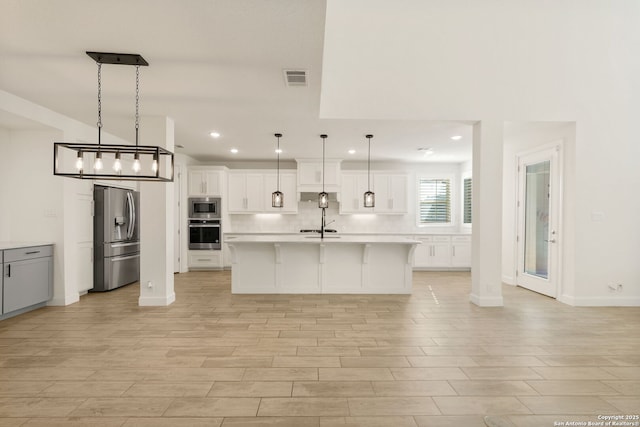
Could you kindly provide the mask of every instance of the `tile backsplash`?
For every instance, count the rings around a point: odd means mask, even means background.
[[[321,210],[317,206],[317,201],[299,202],[297,214],[240,214],[230,215],[230,227],[225,227],[226,233],[297,233],[301,229],[320,229],[321,217]],[[327,228],[331,228],[344,233],[393,233],[454,232],[458,231],[456,227],[446,227],[426,228],[416,226],[414,214],[397,215],[367,214],[341,215],[338,212],[338,202],[332,202],[326,212]]]

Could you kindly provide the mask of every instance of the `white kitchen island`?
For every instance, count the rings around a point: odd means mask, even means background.
[[[345,236],[327,235],[323,239],[318,235],[271,235],[237,235],[224,240],[230,249],[232,272],[232,292],[237,294],[292,293],[317,294],[410,294],[412,290],[412,271],[413,253],[419,241],[403,237],[354,235]]]

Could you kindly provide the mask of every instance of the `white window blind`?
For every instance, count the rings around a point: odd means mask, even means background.
[[[419,224],[426,224],[451,223],[451,188],[450,179],[437,179],[419,178]]]
[[[472,224],[472,178],[465,178],[463,181],[463,224]]]

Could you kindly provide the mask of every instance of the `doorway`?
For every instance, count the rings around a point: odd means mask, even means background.
[[[561,186],[561,172],[560,168],[561,144],[548,148],[518,155],[518,178],[517,219],[518,227],[516,240],[518,249],[516,279],[517,285],[542,294],[555,298],[559,295],[560,250]]]
[[[176,164],[174,167],[174,240],[174,273],[181,273],[181,194],[181,166]]]

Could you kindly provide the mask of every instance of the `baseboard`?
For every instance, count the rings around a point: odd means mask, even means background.
[[[471,302],[481,307],[499,307],[504,306],[503,296],[489,296],[481,297],[475,294],[471,293],[469,296]]]
[[[502,278],[502,282],[505,284],[513,286],[516,286],[516,282],[514,277],[513,276],[509,276],[503,275]]]
[[[175,302],[176,297],[174,292],[164,297],[139,297],[139,306],[167,306]]]
[[[51,306],[64,306],[76,303],[80,300],[80,295],[79,293],[75,293],[70,295],[66,295],[61,298],[59,297],[55,297],[48,301],[46,305]]]
[[[585,307],[636,307],[640,306],[640,297],[623,297],[619,296],[615,297],[575,297],[564,295],[557,298],[559,301],[572,306]]]

